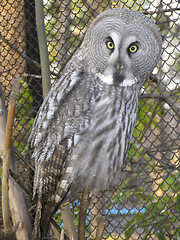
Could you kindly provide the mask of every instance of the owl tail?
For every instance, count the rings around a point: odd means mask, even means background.
[[[49,231],[50,223],[52,217],[54,213],[57,209],[60,206],[54,201],[49,201],[45,204],[43,204],[42,206],[41,201],[38,200],[38,204],[37,205],[35,218],[33,232],[32,236],[33,236],[32,240],[41,240],[47,237],[48,231]]]
[[[64,183],[63,181],[60,181],[55,192],[57,194],[53,195],[49,200],[47,200],[44,204],[41,193],[38,197],[38,202],[37,204],[35,218],[33,232],[32,237],[33,235],[32,240],[41,240],[45,238],[46,238],[47,235],[49,230],[51,218],[52,218],[54,213],[58,210],[59,206],[63,203],[67,196],[69,192],[69,188],[62,188],[62,184],[64,187]],[[64,177],[68,174],[66,173],[63,177]],[[66,184],[66,182],[68,181],[64,180]],[[54,196],[55,196],[57,197],[55,198]],[[61,187],[58,186],[60,185]]]
[[[54,213],[58,207],[59,205],[55,200],[54,198],[49,199],[51,200],[43,201],[45,200],[42,194],[42,189],[43,187],[42,182],[41,182],[38,187],[38,202],[37,202],[35,218],[33,231],[32,236],[32,240],[41,240],[45,238],[48,232],[50,224],[50,221]]]
[[[32,240],[40,240],[41,238],[40,226],[41,214],[42,206],[41,201],[38,200],[38,203],[36,209],[36,213],[35,218],[33,231],[32,236]]]
[[[73,167],[71,166],[69,162],[68,162],[65,167],[65,171],[61,178],[61,179],[57,184],[54,194],[48,194],[50,195],[48,199],[46,201],[44,198],[42,194],[43,185],[43,181],[40,181],[40,183],[38,187],[38,200],[35,218],[33,233],[33,240],[41,240],[45,238],[46,237],[49,230],[50,222],[53,215],[57,210],[60,205],[65,201],[66,201],[68,197],[70,194],[70,187],[72,180],[70,177],[72,172]]]

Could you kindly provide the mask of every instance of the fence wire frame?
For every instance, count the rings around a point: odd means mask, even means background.
[[[64,67],[81,44],[84,34],[91,21],[101,12],[112,7],[126,8],[142,12],[155,21],[161,31],[163,43],[161,59],[148,82],[144,87],[139,105],[138,118],[132,141],[120,185],[115,193],[107,192],[97,195],[88,211],[86,225],[86,239],[95,238],[97,229],[99,215],[105,216],[106,224],[103,239],[180,239],[180,165],[179,156],[180,137],[179,139],[180,127],[179,121],[180,113],[180,103],[179,99],[180,89],[180,28],[180,3],[176,0],[125,0],[121,1],[93,0],[82,1],[74,0],[57,1],[53,0],[45,0],[44,4],[45,22],[49,55],[52,83],[58,79]],[[16,76],[21,77],[21,86],[16,109],[16,116],[14,130],[14,145],[16,149],[19,168],[20,178],[25,189],[32,192],[33,172],[33,163],[29,161],[31,153],[28,148],[27,141],[34,118],[42,102],[42,87],[38,45],[35,20],[35,0],[2,0],[0,4],[0,63],[0,78],[7,106],[12,80]],[[71,205],[75,223],[77,227],[79,208],[79,200],[75,200]],[[53,216],[59,226],[63,228],[60,210]],[[30,210],[32,206],[31,195],[25,192],[27,206]],[[32,209],[31,213],[33,221],[34,213]]]

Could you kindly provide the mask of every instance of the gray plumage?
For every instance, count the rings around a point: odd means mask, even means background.
[[[95,187],[101,191],[109,189],[119,182],[122,166],[127,153],[133,130],[135,126],[138,104],[138,100],[141,89],[150,74],[157,63],[159,59],[161,48],[161,38],[157,27],[149,18],[138,12],[125,9],[113,9],[101,13],[91,24],[87,31],[83,42],[80,48],[67,65],[62,74],[61,78],[55,83],[42,105],[35,120],[30,137],[31,146],[34,150],[32,157],[35,161],[34,194],[38,193],[38,205],[35,223],[34,234],[34,239],[41,239],[46,233],[50,219],[59,204],[77,191],[82,191],[84,187],[88,186],[92,191]]]

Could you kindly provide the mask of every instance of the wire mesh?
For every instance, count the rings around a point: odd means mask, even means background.
[[[180,33],[179,29],[180,23],[179,15],[180,11],[180,3],[176,0],[131,0],[125,1],[89,0],[66,0],[62,1],[44,0],[45,25],[49,55],[52,83],[58,79],[64,67],[81,43],[85,32],[90,23],[100,12],[113,7],[126,8],[142,12],[152,19],[158,26],[162,34],[163,46],[161,59],[143,90],[139,105],[138,117],[131,144],[122,175],[121,183],[114,194],[107,192],[97,196],[88,210],[86,225],[86,235],[87,239],[95,238],[99,216],[105,216],[106,224],[103,239],[180,239],[180,162],[179,158],[180,150],[179,125],[180,109],[179,93],[180,87]],[[32,205],[31,197],[33,176],[33,164],[29,159],[30,154],[27,141],[34,118],[42,102],[42,85],[35,17],[35,0],[1,0],[0,5],[0,63],[0,78],[7,106],[12,80],[15,76],[19,76],[21,80],[21,85],[16,108],[16,114],[13,139],[19,168],[20,178],[23,184],[28,208]],[[71,206],[75,223],[77,227],[79,209],[79,200],[75,200]],[[59,210],[54,217],[59,226],[64,228]],[[33,220],[33,211],[31,211]]]

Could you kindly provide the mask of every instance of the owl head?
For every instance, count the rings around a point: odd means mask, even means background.
[[[160,33],[153,21],[144,15],[138,12],[126,9],[117,9],[111,9],[103,12],[98,16],[94,20],[87,31],[85,37],[82,47],[86,48],[89,63],[99,78],[103,82],[109,85],[131,86],[136,82],[142,81],[142,85],[156,65],[159,59],[162,45]]]

